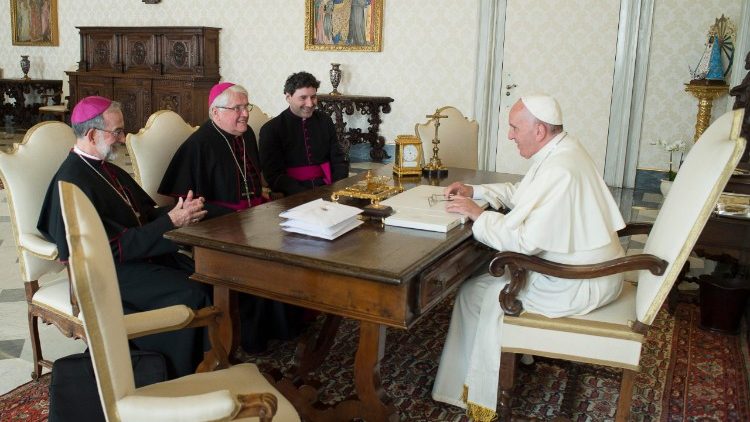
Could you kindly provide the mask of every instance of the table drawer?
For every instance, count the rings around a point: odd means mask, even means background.
[[[492,253],[491,249],[472,239],[466,242],[453,251],[442,257],[434,264],[423,272],[419,278],[417,300],[417,312],[421,314],[436,304],[450,292],[456,284],[468,278],[481,265],[487,263]]]

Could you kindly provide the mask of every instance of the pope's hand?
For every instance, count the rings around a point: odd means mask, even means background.
[[[175,227],[183,227],[193,223],[197,223],[204,218],[207,212],[204,208],[205,199],[202,197],[195,198],[191,189],[185,198],[180,197],[176,205],[168,214]]]
[[[474,222],[484,210],[475,203],[473,199],[459,195],[453,195],[451,201],[446,202],[446,210],[449,212],[458,213],[469,218]]]
[[[455,182],[450,185],[444,189],[443,193],[446,198],[450,198],[453,195],[457,195],[469,198],[473,198],[473,187],[465,184],[461,182]]]

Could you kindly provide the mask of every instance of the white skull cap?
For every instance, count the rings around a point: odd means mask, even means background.
[[[521,100],[530,113],[538,119],[543,122],[554,125],[562,125],[562,113],[559,104],[554,98],[548,95],[532,95],[521,97]]]

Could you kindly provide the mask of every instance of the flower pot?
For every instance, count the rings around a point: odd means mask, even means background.
[[[665,198],[671,188],[673,181],[662,179],[660,185],[660,191]]]

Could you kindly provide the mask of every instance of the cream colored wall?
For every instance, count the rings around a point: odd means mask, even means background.
[[[668,169],[669,155],[661,148],[649,144],[660,138],[666,140],[688,139],[692,140],[697,111],[697,100],[684,90],[684,84],[690,80],[688,68],[695,68],[704,49],[708,29],[722,13],[737,24],[739,30],[741,7],[741,0],[706,0],[698,2],[678,0],[656,0],[654,9],[653,24],[645,102],[638,167],[649,169]],[[724,96],[714,101],[713,114],[714,118],[726,111],[728,97]],[[737,56],[737,60],[744,60],[744,53],[739,52]]]
[[[344,52],[313,52],[304,50],[304,0],[164,0],[156,5],[148,5],[139,0],[58,0],[60,36],[60,45],[56,47],[11,46],[9,2],[0,0],[0,64],[6,78],[20,77],[19,55],[28,54],[31,61],[30,77],[37,78],[62,79],[64,70],[75,66],[79,58],[79,35],[75,26],[213,26],[222,28],[220,39],[220,58],[222,79],[242,84],[251,92],[251,99],[269,114],[275,115],[287,106],[282,93],[284,81],[289,74],[301,70],[310,71],[322,81],[320,92],[331,92],[328,71],[332,62],[341,63],[343,78],[338,91],[351,94],[392,96],[395,100],[390,114],[385,115],[381,130],[389,143],[399,134],[413,134],[414,123],[424,121],[424,115],[443,105],[454,105],[469,116],[473,115],[474,77],[477,39],[477,7],[473,1],[438,0],[424,1],[385,0],[383,35],[383,51],[378,53]]]

